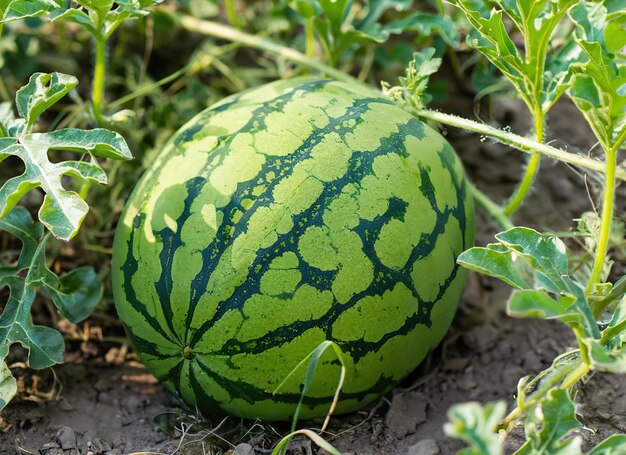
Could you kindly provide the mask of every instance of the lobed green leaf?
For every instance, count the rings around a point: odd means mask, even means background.
[[[590,2],[582,1],[571,10],[570,16],[577,26],[576,33],[576,41],[588,58],[587,62],[573,65],[574,79],[569,95],[590,125],[605,151],[615,151],[624,145],[626,138],[626,66],[617,54],[626,48],[626,30],[622,27],[610,27],[607,8],[600,2]]]
[[[0,157],[11,155],[19,157],[25,164],[24,174],[8,179],[0,189],[0,217],[6,216],[23,196],[34,188],[42,188],[45,193],[44,201],[39,211],[39,219],[57,238],[68,240],[75,235],[88,211],[88,206],[76,192],[67,190],[63,187],[61,179],[65,176],[77,177],[94,183],[107,184],[107,176],[93,157],[88,161],[67,161],[59,163],[49,162],[48,152],[52,150],[65,150],[115,159],[127,159],[132,156],[124,139],[117,133],[102,129],[84,131],[76,129],[64,129],[48,133],[35,133],[22,136],[18,139],[10,138],[0,138]]]
[[[45,248],[50,235],[43,236],[43,225],[34,223],[27,210],[21,207],[17,207],[0,220],[0,229],[4,230],[20,239],[22,243],[22,249],[15,265],[0,265],[0,289],[8,287],[10,292],[8,300],[0,316],[0,409],[14,394],[13,383],[4,361],[12,344],[18,343],[29,350],[29,363],[32,368],[40,369],[62,362],[65,344],[62,335],[52,328],[34,325],[31,318],[31,308],[39,288],[43,289],[63,316],[76,323],[87,317],[102,296],[103,288],[92,268],[79,268],[59,278],[47,268],[45,260]]]
[[[36,17],[57,9],[64,7],[64,0],[12,0],[7,5],[2,22],[6,22],[33,17]]]
[[[26,131],[29,131],[43,112],[62,98],[72,89],[78,84],[78,80],[73,76],[54,72],[56,73],[36,73],[31,76],[27,85],[19,89],[16,94],[16,106],[19,113],[26,121]]]

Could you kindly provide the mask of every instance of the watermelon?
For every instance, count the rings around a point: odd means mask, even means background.
[[[411,372],[442,338],[453,318],[467,274],[456,263],[456,256],[473,244],[473,206],[460,162],[442,136],[388,100],[364,89],[331,80],[296,79],[276,82],[226,98],[189,121],[169,141],[148,168],[129,199],[117,229],[113,251],[112,274],[115,304],[131,341],[146,367],[170,390],[206,415],[222,411],[242,417],[275,420],[290,419],[300,399],[307,366],[301,366],[276,392],[276,388],[302,360],[326,339],[337,344],[346,358],[347,375],[336,412],[351,412],[375,400]],[[337,387],[341,364],[331,348],[323,354],[299,415],[310,418],[326,414]]]

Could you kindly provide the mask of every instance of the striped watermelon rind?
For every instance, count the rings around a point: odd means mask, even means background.
[[[143,363],[166,387],[207,414],[220,410],[243,417],[279,420],[291,418],[299,401],[304,373],[292,375],[276,394],[272,393],[297,364],[323,340],[335,341],[346,355],[348,371],[337,412],[354,411],[380,396],[416,367],[426,354],[441,341],[454,315],[467,276],[454,259],[474,242],[473,207],[461,164],[442,136],[387,100],[346,84],[327,80],[296,79],[276,82],[232,96],[196,116],[178,131],[152,163],[130,197],[120,221],[114,243],[112,274],[116,308]],[[330,349],[323,355],[300,415],[305,418],[325,415],[335,392],[340,366]]]

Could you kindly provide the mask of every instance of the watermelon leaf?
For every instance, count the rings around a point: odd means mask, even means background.
[[[117,133],[99,129],[88,131],[66,129],[48,133],[35,133],[23,135],[18,138],[5,138],[0,141],[0,156],[14,155],[20,158],[25,164],[25,173],[7,180],[0,190],[0,217],[5,216],[26,193],[35,188],[40,187],[46,192],[38,217],[57,238],[68,240],[76,234],[88,210],[88,206],[76,192],[66,190],[62,184],[62,177],[66,175],[80,178],[96,183],[107,184],[107,176],[91,154],[115,159],[129,159],[131,155],[123,138]],[[54,163],[49,160],[48,151],[60,149],[90,154],[90,161],[69,161]]]
[[[0,137],[9,136],[16,136],[23,132],[26,126],[26,123],[24,119],[15,117],[10,102],[2,102],[0,105]]]
[[[427,92],[428,85],[431,75],[437,72],[442,62],[441,58],[435,57],[436,49],[429,47],[422,51],[413,53],[413,60],[409,62],[405,71],[405,76],[399,78],[400,86],[390,87],[388,83],[382,82],[383,89],[386,95],[391,97],[397,102],[401,104],[407,104],[416,111],[424,108],[431,101],[431,96]]]
[[[30,130],[40,116],[43,112],[62,98],[72,89],[78,84],[77,78],[73,76],[55,72],[50,74],[44,73],[36,73],[31,76],[27,85],[19,89],[16,93],[16,106],[19,113],[26,121],[26,130]]]
[[[17,393],[17,381],[13,376],[5,361],[1,359],[0,364],[0,412]]]
[[[574,432],[580,429],[581,425],[576,418],[574,404],[568,391],[563,389],[554,389],[547,395],[547,399],[541,403],[541,412],[528,412],[525,425],[525,431],[527,440],[523,446],[514,455],[546,454],[555,455],[582,455],[582,439],[580,435],[574,435]]]
[[[602,338],[582,285],[569,276],[567,252],[564,243],[558,238],[544,235],[530,228],[516,227],[497,234],[496,239],[501,243],[489,245],[485,248],[475,247],[464,252],[458,257],[458,262],[465,267],[501,280],[520,290],[513,293],[508,303],[508,313],[515,317],[531,317],[543,319],[558,319],[576,330],[582,329],[584,336],[594,339]]]
[[[0,162],[10,156],[16,156],[22,160],[25,166],[24,174],[8,179],[0,188],[0,218],[6,216],[26,193],[35,188],[40,188],[46,193],[39,214],[39,219],[57,238],[68,240],[76,234],[88,210],[88,204],[74,191],[65,189],[62,182],[64,176],[76,177],[92,183],[107,184],[107,176],[93,156],[114,159],[131,159],[132,155],[124,139],[118,133],[103,129],[95,129],[87,131],[71,128],[44,133],[34,133],[30,132],[40,114],[69,92],[78,83],[75,77],[57,73],[47,74],[37,73],[30,78],[30,82],[16,93],[16,104],[18,111],[24,120],[19,121],[13,118],[11,110],[5,104],[0,111],[0,124],[5,137],[0,137]],[[70,151],[89,155],[89,161],[67,161],[56,163],[50,161],[48,152],[56,150]]]
[[[589,451],[586,455],[615,455],[626,452],[626,435],[622,434],[616,434],[609,437]]]
[[[7,22],[22,19],[39,16],[59,8],[63,8],[63,0],[13,0],[9,2],[4,15],[3,22]]]
[[[476,402],[469,402],[452,406],[448,412],[449,423],[445,424],[444,431],[448,436],[462,440],[470,446],[458,452],[459,455],[501,455],[505,452],[503,446],[496,432],[497,428],[506,411],[506,406],[504,402],[490,403],[484,406]]]
[[[60,333],[49,327],[34,325],[31,319],[30,312],[37,293],[37,289],[41,287],[59,310],[61,314],[73,322],[79,322],[87,316],[98,302],[103,292],[103,287],[92,268],[82,267],[58,278],[45,264],[45,248],[50,235],[43,236],[43,225],[34,223],[27,210],[17,206],[0,221],[0,228],[21,240],[22,246],[16,265],[0,265],[0,288],[9,287],[10,295],[0,317],[0,360],[3,364],[12,344],[18,343],[29,349],[29,363],[32,368],[39,369],[48,367],[63,361],[64,341]],[[2,370],[0,378],[0,406],[5,397],[10,398],[11,382],[6,376],[6,372]]]
[[[588,58],[587,62],[573,65],[574,77],[573,85],[569,92],[570,97],[589,123],[605,151],[616,151],[626,143],[626,67],[624,63],[626,59],[626,29],[619,27],[612,27],[606,7],[601,3],[582,2],[573,8],[570,14],[577,26],[575,35],[576,41]]]
[[[360,6],[359,14],[353,14],[353,0],[293,0],[288,4],[306,20],[310,21],[330,63],[335,65],[348,50],[358,44],[379,43],[386,42],[391,35],[407,32],[416,32],[423,36],[439,35],[446,43],[453,46],[457,45],[460,39],[456,26],[452,19],[446,16],[417,11],[407,14],[397,19],[382,23],[383,16],[389,11],[403,12],[410,11],[414,0],[369,0],[366,5]],[[359,18],[354,20],[353,15]]]
[[[474,0],[451,0],[462,11],[472,26],[467,38],[467,44],[482,53],[493,65],[497,67],[513,86],[532,112],[546,113],[569,86],[571,75],[568,69],[572,62],[580,60],[580,49],[569,40],[566,45],[558,48],[552,45],[551,39],[563,17],[577,0],[541,0],[529,2]],[[511,21],[524,40],[524,52],[519,51],[506,26],[505,16]]]

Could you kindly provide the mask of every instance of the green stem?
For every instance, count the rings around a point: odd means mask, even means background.
[[[234,5],[234,1],[232,0],[225,0],[225,4],[227,16],[229,21],[232,26],[237,28],[241,28],[241,22],[240,22],[236,11]]]
[[[562,383],[562,388],[568,389],[572,387],[582,379],[590,370],[590,365],[581,360],[581,363],[572,371],[565,378]]]
[[[351,83],[362,84],[357,79],[341,71],[318,62],[297,51],[267,39],[258,37],[219,23],[211,21],[197,19],[191,16],[185,15],[180,17],[180,25],[184,28],[190,31],[227,40],[241,43],[250,47],[263,50],[320,72],[340,81]]]
[[[315,42],[313,18],[307,18],[305,24],[305,55],[309,58],[313,58],[315,49]]]
[[[502,211],[501,207],[492,200],[485,194],[472,184],[470,184],[469,187],[474,199],[494,221],[496,221],[503,230],[513,229],[514,225],[510,220]]]
[[[586,290],[587,296],[593,291],[594,285],[598,283],[602,278],[602,273],[607,253],[614,207],[614,198],[616,178],[616,169],[617,151],[612,149],[606,150],[606,169],[603,201],[600,230],[600,234],[596,248],[596,254],[593,267]]]
[[[416,115],[421,118],[432,120],[436,122],[471,131],[493,138],[504,144],[517,149],[525,153],[531,153],[536,152],[563,162],[602,173],[606,172],[605,165],[603,162],[588,158],[574,153],[570,153],[560,149],[536,142],[531,139],[521,136],[478,122],[453,115],[426,109],[416,111]],[[615,176],[622,180],[626,180],[626,170],[622,169],[616,169]]]
[[[176,79],[184,75],[189,69],[191,65],[185,65],[185,66],[171,74],[159,80],[152,83],[140,86],[138,89],[108,104],[109,108],[115,108],[121,106],[130,101],[136,98],[149,93],[155,89]]]
[[[102,125],[104,122],[102,114],[102,105],[104,97],[106,72],[106,41],[102,33],[95,37],[96,50],[94,72],[94,76],[92,86],[92,104],[95,118],[98,124]]]
[[[538,171],[541,158],[539,153],[533,152],[531,155],[526,167],[522,180],[510,199],[508,203],[503,210],[505,215],[510,215],[519,209],[531,188],[536,175]],[[544,136],[544,116],[542,111],[539,109],[535,111],[534,117],[535,121],[535,142],[539,143],[543,142]]]

